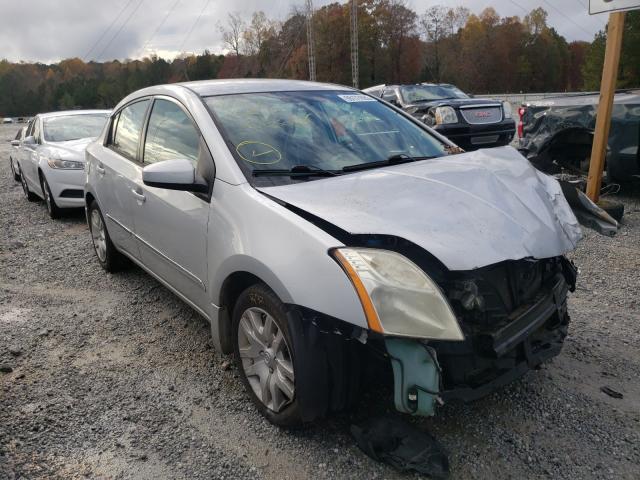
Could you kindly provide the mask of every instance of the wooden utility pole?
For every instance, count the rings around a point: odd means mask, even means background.
[[[616,86],[622,43],[625,16],[625,12],[612,12],[609,18],[604,64],[598,109],[586,191],[588,197],[594,202],[598,202],[599,198],[605,161],[613,107],[613,103]]]

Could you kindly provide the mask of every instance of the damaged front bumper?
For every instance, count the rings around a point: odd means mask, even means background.
[[[506,321],[495,327],[465,328],[465,342],[424,341],[409,339],[388,338],[384,341],[392,363],[394,378],[394,400],[396,409],[401,412],[415,415],[432,416],[437,402],[461,401],[468,402],[481,398],[506,385],[560,353],[568,329],[567,293],[575,282],[575,270],[566,260],[564,266],[568,271],[557,275],[545,284],[533,300],[513,311]]]

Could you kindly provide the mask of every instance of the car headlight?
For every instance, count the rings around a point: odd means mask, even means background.
[[[458,117],[453,107],[447,106],[442,106],[435,109],[435,121],[437,125],[446,124],[453,124],[458,123]]]
[[[512,107],[510,103],[505,101],[503,104],[504,117],[505,119],[509,119],[513,118],[513,114]]]
[[[56,158],[48,158],[48,164],[51,168],[58,169],[63,169],[80,170],[84,169],[84,164],[83,162],[67,160]]]
[[[379,333],[392,336],[444,340],[463,341],[464,337],[452,308],[438,286],[425,272],[404,256],[393,251],[365,248],[341,248],[331,251],[333,255],[349,277],[360,299],[370,329]]]

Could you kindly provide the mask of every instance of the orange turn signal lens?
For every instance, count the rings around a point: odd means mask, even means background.
[[[353,267],[338,249],[332,251],[334,257],[341,266],[349,278],[355,289],[363,308],[369,328],[374,331],[383,334],[384,332],[376,310],[366,289],[359,276]]]

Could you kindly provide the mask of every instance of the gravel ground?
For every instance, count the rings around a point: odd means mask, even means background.
[[[17,128],[0,126],[0,461],[0,478],[292,478],[407,479],[414,475],[401,474],[362,455],[347,433],[352,420],[393,411],[388,396],[368,394],[357,413],[342,414],[300,431],[281,431],[263,420],[249,403],[233,365],[212,349],[207,323],[137,267],[112,276],[103,272],[95,259],[82,211],[51,222],[42,203],[28,203],[9,173],[7,141]],[[564,351],[557,359],[498,393],[469,406],[445,405],[433,419],[415,419],[417,425],[432,432],[449,451],[453,478],[638,478],[640,474],[640,275],[640,190],[619,196],[627,208],[624,226],[616,238],[606,238],[589,232],[573,257],[581,271],[579,287],[569,302],[573,321]],[[600,392],[605,385],[625,395],[618,400]]]

